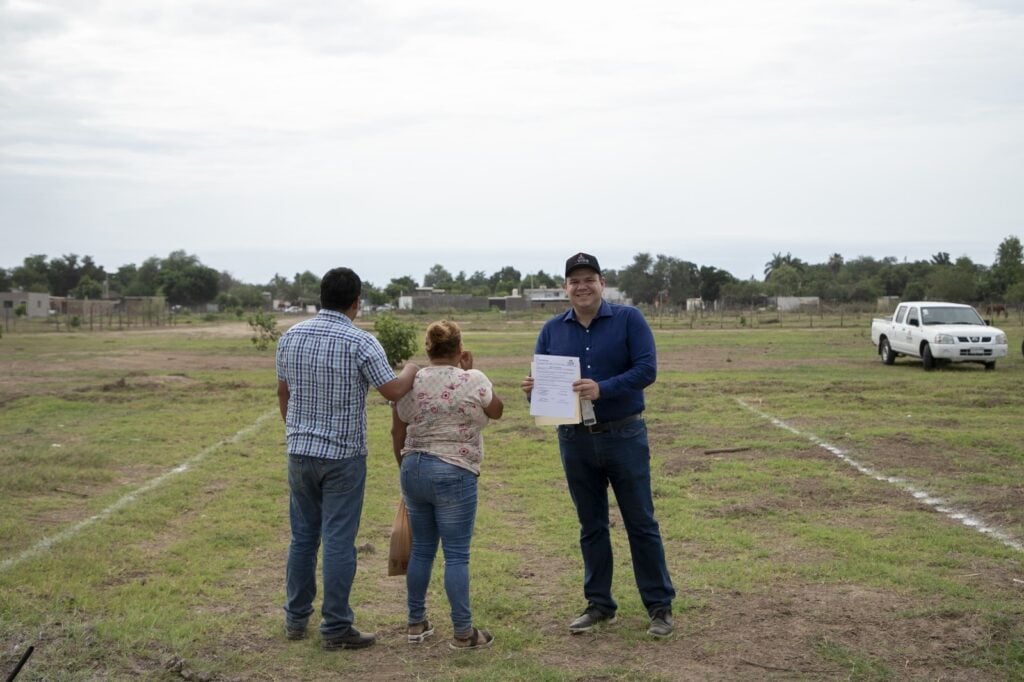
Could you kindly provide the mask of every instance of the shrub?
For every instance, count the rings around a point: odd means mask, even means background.
[[[251,315],[248,319],[248,323],[253,332],[251,340],[256,349],[262,351],[266,350],[280,337],[281,333],[277,328],[277,322],[276,317],[272,314],[261,311]]]
[[[417,335],[416,328],[413,324],[400,321],[394,315],[386,314],[378,318],[374,324],[374,329],[392,367],[396,367],[399,363],[410,358],[416,353],[417,347],[416,341]]]

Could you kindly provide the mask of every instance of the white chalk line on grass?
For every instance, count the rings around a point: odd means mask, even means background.
[[[224,446],[236,443],[250,434],[258,428],[268,419],[280,413],[276,408],[258,417],[254,423],[240,430],[232,436],[207,447],[172,469],[148,481],[138,488],[120,498],[102,511],[75,524],[52,536],[43,538],[33,546],[12,558],[0,561],[0,572],[10,569],[26,560],[44,553],[56,544],[70,539],[91,525],[105,519],[135,501],[140,496],[162,485],[173,477],[186,472],[210,455]]]
[[[822,440],[813,434],[800,431],[782,420],[767,414],[753,407],[741,399],[735,399],[742,407],[768,421],[774,425],[806,439],[832,454],[861,473],[879,481],[891,484],[907,492],[915,499],[965,526],[998,540],[1005,545],[1018,551],[1024,551],[1024,545],[1005,532],[997,528],[987,525],[972,513],[962,509],[954,509],[941,499],[919,488],[902,478],[886,475],[853,459],[846,451]]]

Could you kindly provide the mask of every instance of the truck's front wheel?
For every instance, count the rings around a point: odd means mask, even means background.
[[[930,371],[934,369],[936,365],[935,359],[933,356],[929,345],[925,344],[922,351],[922,366],[925,371]]]
[[[887,338],[883,338],[879,345],[879,353],[883,364],[888,365],[894,364],[895,358],[895,353],[892,351],[890,343]]]

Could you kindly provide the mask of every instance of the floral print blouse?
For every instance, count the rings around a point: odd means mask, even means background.
[[[402,450],[402,456],[409,452],[426,452],[446,462],[469,470],[478,476],[483,455],[482,429],[489,421],[483,410],[493,399],[492,384],[484,374],[477,370],[466,370],[453,366],[427,366],[417,372],[412,390],[397,403],[398,417],[408,425],[405,445]]]

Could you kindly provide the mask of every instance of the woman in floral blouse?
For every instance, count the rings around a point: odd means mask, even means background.
[[[394,406],[392,432],[394,449],[401,468],[401,484],[412,531],[413,541],[407,576],[408,604],[408,642],[418,643],[433,634],[434,629],[426,615],[426,593],[439,540],[442,546],[445,560],[445,589],[450,603],[454,634],[451,646],[456,649],[487,647],[494,641],[489,631],[473,628],[469,597],[469,556],[477,503],[477,484],[483,452],[481,430],[490,420],[502,417],[503,404],[482,372],[472,369],[473,356],[462,348],[461,331],[456,323],[443,320],[428,325],[425,345],[430,364],[417,372],[412,390]]]

